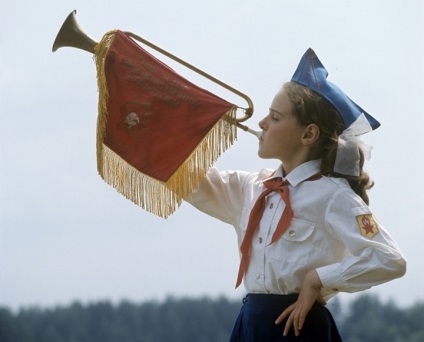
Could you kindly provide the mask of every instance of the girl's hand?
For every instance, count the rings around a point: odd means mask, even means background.
[[[284,310],[281,315],[277,319],[275,324],[280,324],[284,319],[288,317],[287,323],[286,323],[283,335],[286,336],[293,325],[296,337],[300,335],[300,331],[303,327],[306,317],[313,305],[317,300],[322,306],[326,304],[321,295],[321,290],[322,286],[321,281],[316,270],[308,272],[302,284],[299,296],[296,302]]]

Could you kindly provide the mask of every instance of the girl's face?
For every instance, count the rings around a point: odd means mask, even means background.
[[[293,114],[293,105],[283,89],[277,93],[272,102],[268,115],[258,123],[263,132],[259,142],[259,148],[258,153],[259,157],[266,159],[279,159],[283,164],[284,170],[286,174],[299,165],[306,161],[308,156],[309,148],[305,145],[304,140],[306,132],[304,127],[299,124],[296,118]]]

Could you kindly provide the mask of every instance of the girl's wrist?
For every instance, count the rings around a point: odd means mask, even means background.
[[[323,288],[320,277],[315,269],[313,269],[306,274],[305,279],[307,283],[308,283],[310,287],[316,289],[320,291]]]

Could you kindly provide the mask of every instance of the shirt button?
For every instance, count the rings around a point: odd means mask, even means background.
[[[262,244],[263,240],[260,236],[259,239],[259,243]]]
[[[289,236],[292,237],[293,237],[297,234],[296,233],[294,230],[290,230],[289,232]]]
[[[271,210],[274,206],[274,204],[272,202],[269,207]]]
[[[255,277],[257,280],[260,279],[260,274],[256,274],[256,277]]]

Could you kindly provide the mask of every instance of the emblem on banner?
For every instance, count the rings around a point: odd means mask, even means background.
[[[130,129],[135,126],[139,124],[140,123],[140,119],[136,112],[132,112],[128,114],[125,119],[125,123],[127,124],[128,129]]]
[[[360,230],[361,235],[362,235],[368,238],[373,238],[379,231],[378,227],[371,214],[366,214],[364,215],[360,215],[356,217]]]
[[[121,112],[121,119],[125,124],[126,128],[130,130],[136,128],[143,129],[148,128],[152,114],[151,109],[151,104],[148,102],[143,103],[143,102],[130,101],[120,108]]]

